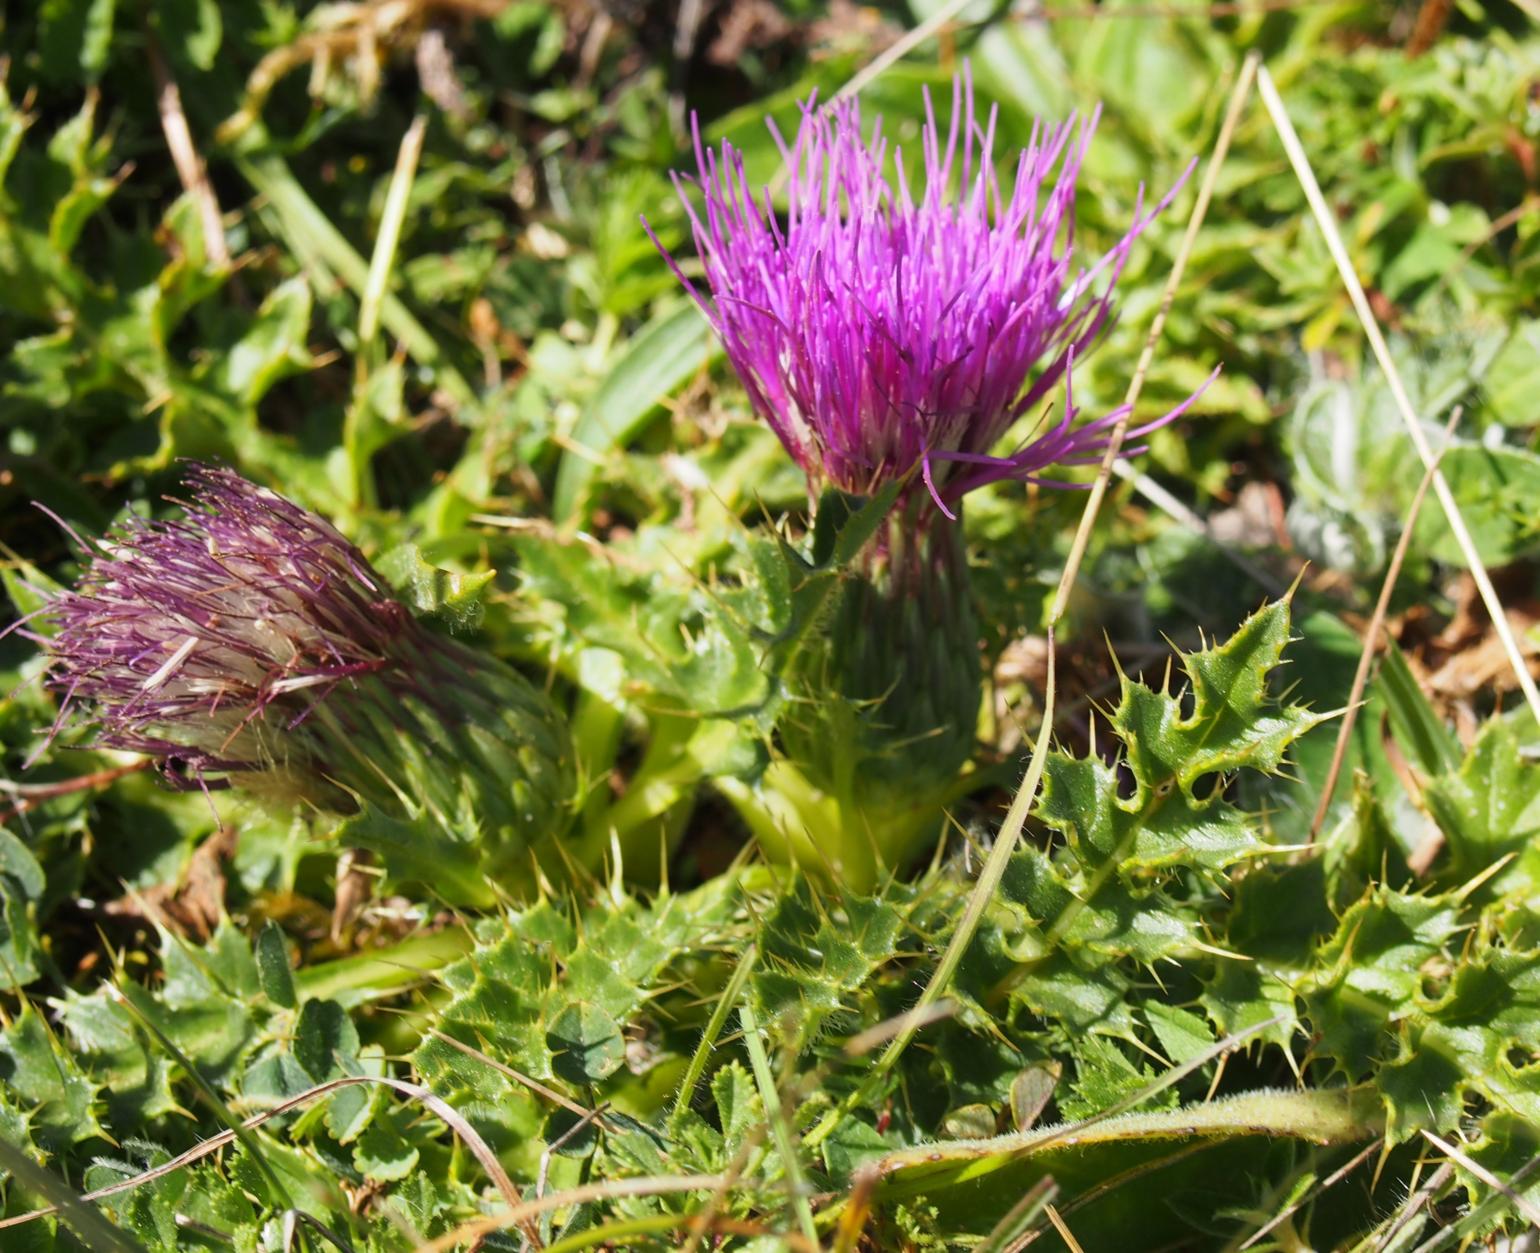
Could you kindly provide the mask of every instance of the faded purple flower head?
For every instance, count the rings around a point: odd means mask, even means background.
[[[1035,126],[1007,196],[993,166],[996,111],[981,126],[968,74],[954,82],[951,123],[940,127],[927,91],[923,188],[912,190],[896,148],[890,165],[880,122],[864,140],[857,101],[840,101],[827,111],[809,99],[791,147],[775,134],[786,164],[788,209],[784,222],[748,182],[741,154],[724,142],[719,153],[695,141],[703,210],[693,207],[677,175],[704,268],[710,301],[669,261],[711,320],[756,409],[814,481],[863,495],[916,471],[935,501],[949,516],[967,492],[1001,479],[1043,482],[1046,468],[1098,460],[1122,409],[1078,426],[1066,385],[1071,364],[1106,330],[1113,313],[1112,290],[1134,240],[1167,202],[1142,215],[1142,190],[1128,234],[1088,268],[1074,265],[1072,243],[1076,180],[1097,120]],[[1065,410],[1011,455],[991,455],[1000,438],[1063,380],[1066,384]],[[1135,438],[1177,415],[1180,410],[1129,432]]]
[[[193,503],[182,520],[134,519],[95,545],[95,555],[76,588],[55,600],[47,611],[57,624],[48,682],[63,698],[62,719],[74,705],[87,706],[98,725],[99,746],[157,755],[176,773],[197,780],[288,765],[293,747],[285,732],[301,725],[340,682],[399,668],[398,641],[419,627],[359,551],[325,520],[226,469],[195,465],[189,475]]]
[[[34,618],[54,623],[53,634],[35,636],[51,653],[46,682],[62,697],[58,726],[71,717],[94,725],[96,746],[150,754],[173,785],[211,789],[234,784],[285,808],[296,802],[351,818],[348,839],[384,853],[388,871],[431,883],[452,899],[481,902],[505,873],[527,873],[531,844],[563,833],[574,793],[570,740],[564,722],[542,693],[501,661],[431,629],[412,615],[358,549],[325,519],[226,469],[194,465],[187,476],[192,496],[181,519],[132,519],[93,544],[77,539],[89,560],[76,587],[53,598]]]

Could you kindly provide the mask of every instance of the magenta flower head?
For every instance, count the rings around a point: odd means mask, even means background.
[[[806,472],[813,493],[897,494],[885,524],[864,547],[818,640],[799,654],[775,740],[781,752],[753,794],[739,790],[732,799],[767,844],[860,882],[901,866],[934,844],[943,807],[965,787],[982,690],[980,639],[957,516],[967,493],[1002,479],[1064,486],[1050,468],[1099,461],[1124,410],[1081,423],[1068,394],[1071,366],[1103,336],[1114,317],[1113,290],[1137,238],[1171,196],[1145,213],[1141,191],[1127,232],[1101,257],[1080,264],[1072,248],[1077,179],[1098,119],[1035,126],[1006,183],[995,169],[996,112],[978,117],[969,74],[953,82],[950,121],[942,127],[927,93],[918,178],[876,124],[865,136],[857,101],[807,102],[793,142],[774,134],[785,162],[785,213],[778,216],[771,190],[751,187],[741,155],[726,143],[712,151],[694,134],[698,179],[676,178],[704,272],[704,291],[671,264],[715,328],[754,408]],[[1064,383],[1064,406],[1012,451],[998,446],[1017,423]],[[1130,431],[1136,440],[1182,409]]]
[[[354,545],[322,518],[226,469],[194,465],[188,476],[192,499],[181,520],[133,520],[85,549],[89,562],[75,589],[56,597],[39,617],[53,621],[47,682],[61,697],[60,722],[72,717],[94,724],[97,746],[149,754],[174,786],[212,790],[236,785],[273,807],[303,806],[349,818],[341,837],[380,849],[403,877],[426,880],[462,902],[490,898],[489,878],[526,861],[533,842],[559,832],[573,787],[568,732],[544,695],[503,663],[417,620]]]
[[[967,492],[1001,479],[1043,482],[1048,467],[1098,460],[1121,409],[1081,425],[1067,395],[1063,412],[1011,453],[996,455],[995,447],[1013,424],[1046,398],[1108,327],[1113,314],[1112,291],[1134,241],[1166,202],[1142,214],[1142,194],[1124,238],[1087,267],[1075,264],[1072,246],[1077,177],[1098,119],[1035,126],[1006,193],[993,164],[996,112],[980,124],[968,72],[954,82],[951,121],[940,127],[928,93],[922,137],[923,185],[911,188],[899,150],[890,155],[879,121],[864,138],[858,102],[851,98],[825,110],[808,100],[794,142],[788,147],[770,123],[786,163],[788,208],[782,225],[768,193],[750,187],[741,155],[725,142],[718,153],[695,141],[702,208],[696,209],[679,177],[710,299],[673,266],[717,331],[753,406],[816,484],[867,496],[894,479],[912,478],[949,517]],[[1136,439],[1176,413],[1130,431]]]

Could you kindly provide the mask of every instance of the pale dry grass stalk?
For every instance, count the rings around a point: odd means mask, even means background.
[[[1364,691],[1397,580],[1409,548],[1416,523],[1428,491],[1434,479],[1443,449],[1426,470],[1415,494],[1380,590],[1365,636],[1364,644],[1345,709],[1329,770],[1312,821],[1307,842],[1314,843],[1323,824],[1337,785]],[[1446,442],[1458,423],[1463,410],[1456,406],[1445,428]]]
[[[1237,1253],[1243,1253],[1285,1222],[1308,1203],[1313,1202],[1323,1193],[1340,1182],[1361,1165],[1373,1154],[1384,1149],[1385,1141],[1381,1139],[1372,1142],[1300,1199],[1283,1210],[1267,1223],[1249,1236],[1246,1241],[1238,1246]]]
[[[420,112],[413,120],[402,139],[387,194],[375,247],[373,251],[361,300],[358,332],[360,369],[366,350],[376,336],[380,321],[381,307],[386,296],[405,217],[411,190],[424,146],[428,118]]]
[[[1050,1221],[1062,1240],[1072,1253],[1085,1253],[1082,1247],[1067,1226],[1054,1205],[1050,1203],[1045,1208]]]
[[[1425,1139],[1461,1168],[1504,1197],[1525,1220],[1536,1227],[1540,1227],[1540,1209],[1523,1195],[1467,1154],[1425,1128],[1421,1133]]]
[[[543,1213],[590,1202],[630,1197],[667,1195],[674,1193],[711,1190],[721,1182],[720,1175],[676,1175],[672,1176],[646,1176],[584,1185],[523,1203],[504,1213],[474,1220],[420,1247],[419,1253],[447,1253],[456,1246],[491,1232],[526,1223]],[[686,1225],[689,1220],[681,1215],[680,1226]]]
[[[205,163],[194,142],[182,103],[178,84],[169,69],[156,41],[152,37],[146,44],[149,63],[156,86],[157,107],[164,136],[181,184],[198,209],[207,260],[220,269],[227,268],[231,261],[218,200],[208,177]]]
[[[1258,70],[1258,88],[1341,277],[1355,311],[1385,378],[1408,434],[1423,463],[1432,473],[1433,487],[1509,661],[1529,708],[1540,723],[1540,691],[1529,671],[1500,600],[1449,484],[1437,466],[1437,459],[1411,401],[1388,346],[1299,137],[1271,75],[1264,66]]]

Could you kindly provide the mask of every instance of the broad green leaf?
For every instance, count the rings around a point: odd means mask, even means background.
[[[1207,1021],[1201,1016],[1173,1006],[1153,1002],[1145,1006],[1145,1017],[1169,1060],[1176,1064],[1182,1064],[1202,1055],[1214,1045],[1214,1037]]]
[[[1500,422],[1509,427],[1526,428],[1540,425],[1540,364],[1540,319],[1522,319],[1515,324],[1510,336],[1488,368],[1483,380],[1487,410]]]
[[[344,1009],[334,1001],[313,999],[303,1002],[294,1031],[293,1048],[294,1056],[314,1082],[321,1083],[341,1075],[356,1061],[360,1044],[357,1030]]]
[[[314,363],[307,347],[313,304],[310,286],[303,277],[295,277],[280,285],[265,299],[245,333],[222,357],[214,380],[220,390],[234,402],[252,407],[283,377],[310,369]]]
[[[404,1179],[419,1166],[419,1151],[399,1133],[388,1119],[375,1120],[353,1146],[353,1164],[367,1178],[376,1182],[389,1182]]]
[[[578,1085],[591,1084],[607,1078],[621,1066],[625,1057],[625,1042],[618,1023],[604,1010],[592,1005],[576,1002],[567,1005],[557,1013],[546,1030],[546,1044],[551,1052],[551,1066],[555,1074],[569,1082]]]
[[[1532,551],[1540,540],[1540,525],[1536,521],[1533,504],[1540,494],[1540,456],[1525,449],[1458,443],[1445,452],[1439,466],[1458,503],[1479,555],[1489,565],[1502,565]],[[1439,508],[1425,509],[1418,519],[1415,541],[1419,550],[1449,564],[1464,564],[1463,553]]]
[[[559,521],[573,517],[594,471],[593,459],[624,447],[672,392],[705,365],[714,350],[709,326],[693,301],[655,315],[614,364],[570,436],[580,450],[563,455],[553,499],[553,514]]]
[[[37,902],[47,886],[44,871],[29,848],[7,830],[0,828],[0,987],[7,991],[22,987],[38,978],[41,945],[36,925]]]
[[[78,75],[91,83],[99,78],[106,65],[112,40],[116,0],[43,0],[39,15],[42,68],[47,77],[57,81],[74,81]]]
[[[288,952],[287,941],[282,930],[270,920],[259,934],[254,953],[262,989],[270,1001],[283,1008],[294,1009],[298,1002]]]

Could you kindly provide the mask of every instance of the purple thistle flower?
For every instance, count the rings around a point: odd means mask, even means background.
[[[1002,478],[1066,486],[1042,475],[1048,467],[1098,461],[1123,408],[1078,427],[1067,385],[1070,365],[1102,336],[1113,316],[1112,290],[1134,241],[1175,192],[1142,216],[1142,189],[1128,233],[1088,270],[1072,265],[1075,182],[1098,119],[1034,128],[1006,197],[993,166],[996,110],[979,126],[969,74],[954,82],[952,123],[942,131],[927,91],[923,133],[924,185],[916,198],[895,148],[890,179],[880,121],[864,140],[858,103],[848,99],[825,111],[809,99],[790,149],[770,122],[789,175],[785,225],[748,183],[741,154],[725,142],[718,154],[694,137],[703,212],[691,205],[680,176],[674,177],[692,224],[710,301],[667,259],[717,330],[752,404],[815,483],[863,495],[917,472],[936,505],[951,518],[964,494]],[[1065,411],[1009,456],[991,453],[1006,431],[1062,381],[1066,382]],[[1191,402],[1128,433],[1135,439],[1179,415]]]
[[[188,474],[192,498],[182,520],[133,519],[92,546],[78,540],[90,559],[75,589],[58,596],[37,616],[54,621],[46,683],[62,697],[58,727],[72,715],[94,723],[96,746],[151,755],[174,786],[213,789],[238,784],[265,801],[286,806],[297,801],[341,815],[362,815],[372,821],[348,832],[356,843],[377,843],[382,819],[408,877],[425,877],[430,846],[459,851],[467,879],[445,868],[429,880],[462,900],[485,891],[484,875],[522,855],[532,840],[558,831],[572,789],[570,749],[565,728],[542,694],[502,662],[427,628],[408,611],[358,549],[326,520],[226,469],[195,465]],[[402,833],[409,826],[425,847],[413,852]]]

